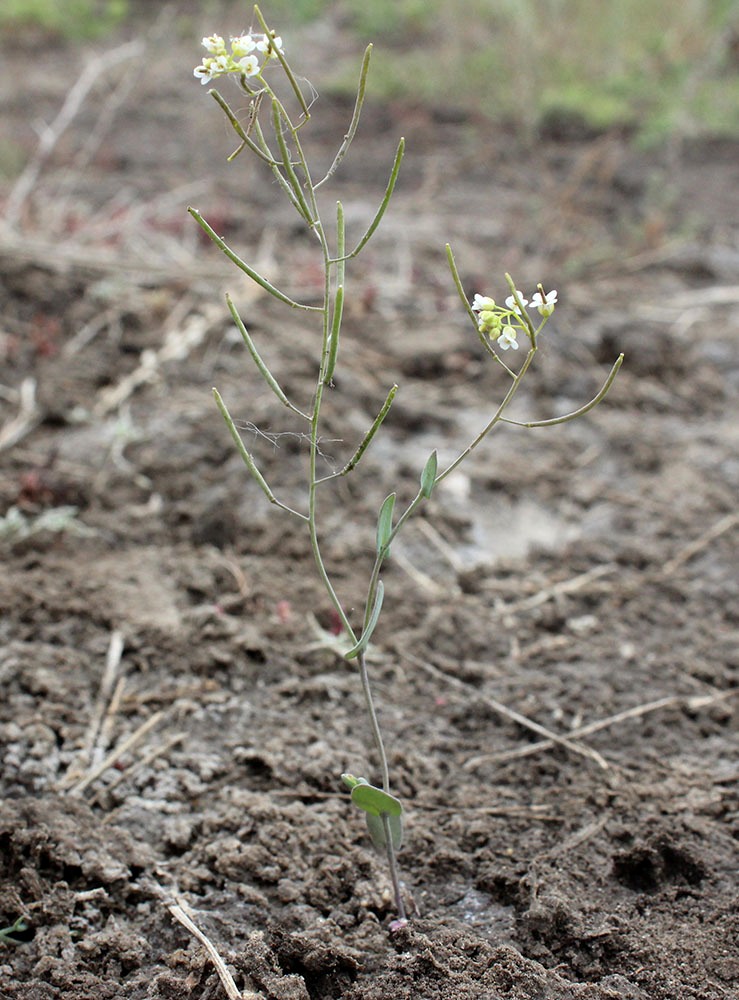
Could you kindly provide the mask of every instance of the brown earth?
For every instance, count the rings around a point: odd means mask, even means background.
[[[377,778],[356,672],[330,648],[331,613],[300,526],[269,506],[242,466],[210,397],[218,385],[270,482],[285,502],[301,503],[306,443],[260,380],[229,321],[222,293],[228,288],[285,390],[309,405],[318,334],[231,269],[184,212],[193,202],[242,253],[291,294],[309,300],[321,291],[315,249],[256,162],[223,163],[233,140],[189,68],[204,25],[190,21],[160,62],[149,52],[97,79],[0,239],[2,476],[0,914],[0,927],[27,925],[0,945],[0,998],[221,998],[224,990],[203,947],[167,909],[179,899],[224,957],[239,988],[272,1000],[467,1000],[716,1000],[739,996],[736,758],[739,309],[739,144],[681,141],[646,153],[625,136],[544,136],[529,145],[455,109],[369,104],[360,135],[325,199],[342,198],[353,234],[373,216],[399,134],[410,146],[396,196],[376,239],[351,268],[343,353],[322,436],[327,472],[349,457],[394,380],[402,386],[384,431],[353,474],[325,497],[323,537],[331,573],[348,606],[362,602],[377,509],[390,489],[409,499],[432,447],[448,460],[480,430],[505,387],[483,356],[446,271],[443,246],[451,241],[468,291],[502,295],[506,269],[523,289],[557,286],[561,301],[515,409],[518,419],[541,419],[572,410],[593,396],[620,350],[627,360],[606,402],[578,421],[548,429],[505,428],[477,451],[400,538],[386,571],[387,601],[370,660],[395,790],[408,809],[401,875],[416,914],[397,931],[387,875],[338,779],[345,769]],[[33,157],[38,119],[51,122],[91,53],[45,42],[45,73],[33,72],[36,37],[5,48],[1,150]],[[327,94],[316,104],[311,142],[319,163],[328,163],[352,112],[347,103]],[[331,39],[324,27],[303,36],[315,81]]]

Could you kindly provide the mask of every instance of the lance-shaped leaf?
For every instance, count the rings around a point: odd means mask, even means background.
[[[434,449],[426,463],[421,476],[421,493],[426,499],[430,498],[434,487],[437,473],[438,459],[437,451]]]
[[[388,834],[395,850],[399,850],[402,845],[403,834],[402,819],[403,808],[401,802],[395,797],[381,789],[367,783],[364,779],[360,779],[353,788],[351,794],[353,803],[365,811],[368,830],[375,849],[384,850],[387,846]]]
[[[377,535],[377,554],[386,548],[391,536],[393,527],[392,523],[396,494],[392,492],[385,500],[382,505],[378,518]]]
[[[365,652],[377,624],[382,606],[384,595],[384,586],[382,581],[378,581],[373,607],[367,625],[355,646],[351,648],[348,652],[344,654],[346,659],[353,659]]]

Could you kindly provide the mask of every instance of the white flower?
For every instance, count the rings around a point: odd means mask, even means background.
[[[475,294],[471,308],[472,310],[477,312],[491,310],[495,309],[495,302],[492,298],[480,295],[481,294]]]
[[[225,53],[225,43],[222,37],[218,35],[213,35],[202,38],[202,44],[204,48],[213,55]]]
[[[279,53],[284,54],[282,38],[279,36],[273,36],[271,37],[263,35],[261,39],[255,44],[258,51],[273,55],[275,50],[281,52]]]
[[[252,55],[247,55],[240,59],[235,65],[242,73],[248,77],[258,74],[260,69],[260,65],[256,56]]]
[[[240,36],[231,36],[231,46],[234,59],[238,60],[248,55],[253,52],[257,44],[251,34],[245,34]]]
[[[197,66],[193,71],[195,77],[201,80],[201,84],[206,85],[213,77],[210,65],[206,65],[204,61],[204,64]],[[212,60],[208,59],[206,63],[211,64]]]
[[[531,305],[539,311],[540,315],[547,317],[551,316],[557,302],[557,290],[553,290],[548,293],[543,293],[543,287],[539,286],[540,290],[532,295]]]
[[[503,328],[501,333],[497,340],[498,346],[503,350],[507,350],[510,348],[517,350],[519,346],[517,342],[517,332],[515,328],[509,325],[508,325]]]
[[[223,54],[208,60],[203,60],[206,67],[210,61],[211,67],[210,72],[213,77],[219,76],[234,70],[234,66],[233,61],[230,56]]]
[[[508,309],[520,315],[521,311],[517,303],[514,294],[506,298],[505,302]],[[516,294],[524,307],[528,305],[528,301],[520,290],[516,290]]]

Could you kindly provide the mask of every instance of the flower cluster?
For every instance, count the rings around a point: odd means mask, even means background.
[[[516,290],[515,295],[508,296],[505,301],[505,306],[498,306],[493,298],[476,294],[471,307],[478,317],[478,330],[492,339],[496,339],[501,350],[518,349],[517,334],[522,331],[528,334],[529,326],[524,320],[522,312],[528,305],[537,310],[545,320],[552,315],[557,301],[557,290],[552,290],[547,294],[540,284],[530,300],[524,297],[522,291]]]
[[[214,35],[203,38],[202,43],[209,55],[204,58],[202,64],[194,68],[194,75],[203,85],[224,74],[235,73],[248,77],[256,76],[262,71],[258,53],[264,54],[265,62],[279,53],[283,53],[282,40],[279,36],[249,33],[230,38],[230,52],[223,37]]]

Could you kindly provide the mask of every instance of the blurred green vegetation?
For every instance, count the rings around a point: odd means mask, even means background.
[[[647,140],[658,140],[668,135],[739,134],[739,0],[524,0],[261,0],[262,13],[286,37],[292,29],[321,27],[324,40],[337,28],[343,41],[325,62],[321,89],[353,93],[359,54],[369,40],[375,43],[370,84],[370,97],[425,102],[446,109],[460,108],[533,131],[543,124],[557,128],[557,123],[599,131],[618,128],[634,131]],[[157,17],[165,4],[140,0],[0,0],[0,30],[21,24],[36,25],[69,37],[93,38],[111,31],[123,20]],[[250,0],[172,0],[171,9],[174,26],[205,14],[213,17],[213,29],[226,34],[235,18],[241,31],[252,20]],[[296,70],[300,71],[299,56],[291,51]],[[356,50],[345,41],[356,39]]]
[[[70,38],[93,38],[103,36],[117,26],[128,14],[128,0],[2,0],[0,7],[0,29],[5,32],[26,28],[39,28],[48,32]]]
[[[686,134],[739,134],[739,0],[608,0],[607,4],[586,0],[344,0],[340,4],[357,36],[378,42],[373,59],[372,91],[392,98],[411,97],[438,104],[475,108],[493,119],[517,122],[530,129],[545,121],[579,121],[583,127],[599,130],[622,127],[639,132],[645,139],[658,139],[676,131]]]

